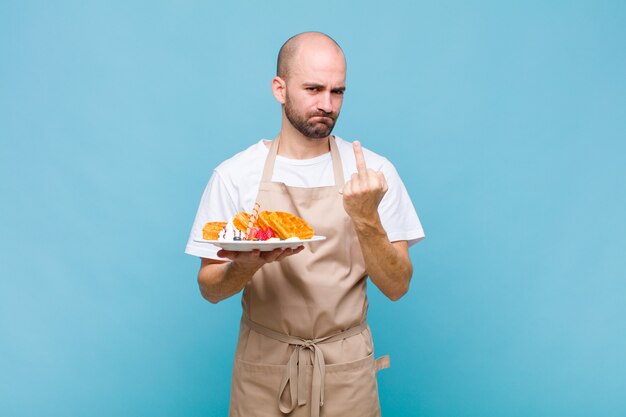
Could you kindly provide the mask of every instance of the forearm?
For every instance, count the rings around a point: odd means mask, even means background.
[[[288,256],[296,255],[304,249],[302,245],[294,249],[290,248],[282,249],[278,248],[271,251],[263,252],[256,250],[249,252],[238,252],[222,250],[218,251],[217,255],[231,260],[231,262],[225,262],[208,259],[202,259],[201,267],[198,276],[198,281],[201,292],[204,298],[213,303],[216,303],[240,292],[246,284],[261,267],[265,264],[273,262],[277,262]]]
[[[235,262],[226,262],[224,263],[215,263],[203,264],[198,274],[198,282],[201,293],[203,297],[212,303],[216,303],[239,293],[259,268],[258,266],[246,265],[242,265]]]
[[[408,290],[412,272],[412,265],[408,253],[408,247],[406,242],[390,242],[378,216],[368,221],[355,221],[354,224],[364,258],[367,271],[372,282],[389,298],[394,301],[400,299]]]

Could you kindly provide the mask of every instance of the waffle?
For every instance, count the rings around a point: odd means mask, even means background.
[[[204,225],[203,231],[203,239],[208,240],[217,240],[220,232],[225,226],[228,223],[224,222],[209,222]]]
[[[264,211],[260,213],[257,221],[259,226],[263,228],[270,227],[276,234],[278,238],[285,239],[292,237],[296,237],[299,239],[308,239],[312,238],[314,234],[314,230],[306,221],[295,215],[284,212],[274,212]]]
[[[233,223],[234,227],[240,231],[245,233],[247,229],[250,217],[250,214],[245,212],[238,212],[233,219]]]

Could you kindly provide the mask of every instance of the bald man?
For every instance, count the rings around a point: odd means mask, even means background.
[[[380,416],[380,411],[375,372],[388,366],[388,357],[374,359],[372,336],[366,320],[367,310],[366,284],[368,277],[390,300],[398,300],[407,292],[413,269],[407,249],[424,237],[421,224],[406,190],[393,165],[386,159],[362,147],[359,142],[348,142],[331,134],[340,113],[346,86],[346,61],[341,47],[324,33],[308,32],[291,37],[280,49],[276,75],[272,80],[272,92],[282,109],[282,128],[273,141],[263,139],[218,166],[205,189],[185,252],[202,259],[198,279],[201,295],[214,304],[242,291],[242,316],[231,387],[230,416]],[[230,220],[240,211],[251,211],[256,202],[263,210],[293,213],[308,221],[319,237],[294,249],[280,248],[269,251],[244,251],[248,241],[237,245],[242,251],[224,250],[202,241],[202,230],[205,222]]]

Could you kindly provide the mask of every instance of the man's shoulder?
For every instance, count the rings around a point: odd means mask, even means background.
[[[222,177],[228,177],[244,175],[252,171],[258,170],[259,167],[262,167],[265,160],[267,150],[262,139],[247,148],[220,163],[215,169]]]

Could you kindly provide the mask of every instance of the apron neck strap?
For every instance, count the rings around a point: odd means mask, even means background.
[[[333,169],[335,184],[338,189],[342,189],[345,183],[342,164],[339,152],[335,140],[334,136],[329,136],[330,151],[333,165]],[[271,182],[279,144],[279,137],[273,140],[273,141],[266,159],[261,181],[264,182]]]

